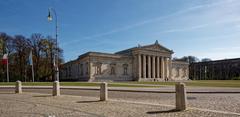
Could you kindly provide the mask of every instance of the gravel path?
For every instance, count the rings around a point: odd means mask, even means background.
[[[238,93],[232,93],[223,94],[225,93],[207,94],[202,93],[200,94],[187,94],[188,104],[188,106],[193,107],[208,109],[215,110],[233,112],[240,113],[240,94]],[[125,92],[109,91],[109,99],[126,100],[131,101],[142,102],[158,104],[162,104],[175,105],[175,94],[173,93],[152,93],[132,92]],[[87,96],[92,97],[99,97],[99,91],[85,90],[69,90],[65,89],[60,91],[62,92],[60,93],[67,95]],[[34,92],[50,94],[52,93],[51,90],[43,89],[27,89],[24,91],[30,92]]]

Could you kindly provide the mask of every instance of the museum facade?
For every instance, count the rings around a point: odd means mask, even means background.
[[[143,46],[137,45],[139,46],[117,52],[113,54],[111,53],[92,52],[88,52],[79,56],[76,60],[70,61],[60,66],[60,80],[65,81],[75,80],[76,81],[86,81],[90,82],[101,81],[163,81],[184,80],[188,80],[188,72],[189,72],[188,68],[189,64],[185,62],[176,61],[172,61],[172,57],[173,51],[161,45],[157,41],[153,44]]]

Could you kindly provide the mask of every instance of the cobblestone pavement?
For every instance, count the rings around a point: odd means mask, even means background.
[[[190,109],[186,111],[182,112],[175,112],[173,106],[168,106],[148,104],[132,103],[132,101],[127,102],[119,100],[115,101],[116,99],[105,102],[101,102],[98,98],[92,97],[80,96],[76,96],[62,95],[59,97],[52,97],[51,95],[47,94],[31,93],[15,94],[7,92],[1,91],[0,94],[0,117],[49,117],[64,117],[68,116],[79,117],[120,117],[118,116],[125,117],[143,117],[148,116],[152,117],[163,116],[174,116],[191,117],[208,116],[223,117],[228,116],[230,117],[239,116],[235,114],[229,114],[195,109]]]
[[[208,109],[215,110],[223,111],[240,113],[240,94],[238,93],[215,93],[207,94],[201,93],[199,94],[187,94],[188,104],[188,106],[193,107]],[[175,103],[175,93],[152,93],[132,92],[125,92],[109,91],[109,99],[133,101],[149,103],[160,104],[174,105]],[[99,91],[85,90],[69,90],[65,89],[60,91],[63,94],[70,95],[87,96],[94,97],[98,97],[99,95]],[[37,92],[42,93],[51,94],[51,90],[43,89],[26,89],[23,91],[33,92]]]
[[[240,94],[187,94],[187,96],[188,106],[193,107],[215,110],[233,112],[240,113]],[[112,99],[122,100],[126,100],[140,102],[153,103],[162,104],[175,105],[175,94],[163,93],[158,94],[140,93],[120,93],[117,95],[122,95],[118,97],[114,96],[116,94],[110,94],[110,97],[114,98]],[[122,97],[125,96],[124,98]]]

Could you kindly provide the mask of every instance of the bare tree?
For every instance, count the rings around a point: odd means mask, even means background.
[[[35,75],[35,81],[45,81],[54,80],[54,74],[53,57],[58,53],[59,57],[58,62],[59,60],[59,63],[63,62],[63,55],[62,57],[63,50],[60,48],[56,46],[56,40],[52,38],[49,36],[45,38],[44,36],[38,33],[32,34],[32,35],[29,39],[21,35],[17,35],[13,37],[10,36],[5,33],[0,33],[0,53],[1,57],[8,50],[9,56],[9,62],[10,80],[12,81],[19,80],[26,81],[30,81],[32,76],[31,75],[31,71],[29,65],[27,64],[28,62],[29,54],[32,49],[33,53],[33,59]],[[5,66],[1,64],[0,65],[1,66],[0,73],[0,77],[3,81],[5,77]]]

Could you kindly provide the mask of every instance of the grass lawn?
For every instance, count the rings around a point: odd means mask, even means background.
[[[187,81],[185,82],[187,86],[194,86],[211,87],[239,87],[240,89],[240,80],[198,80],[196,81]],[[165,85],[170,86],[176,85],[174,84],[177,82],[112,82],[108,84],[110,85],[108,86],[113,87],[143,87],[147,88],[160,87]],[[60,82],[60,85],[63,86],[99,86],[100,83],[92,82],[94,83],[86,82]],[[35,83],[29,82],[23,82],[22,86],[52,86],[52,82],[33,82]],[[0,82],[0,86],[7,85],[15,85],[15,82],[10,82],[8,83],[4,82]]]
[[[186,85],[189,86],[195,86],[210,87],[239,87],[240,89],[240,80],[195,80],[193,81],[185,81]],[[176,82],[129,82],[127,83],[138,84],[144,84],[159,85],[175,85]]]

